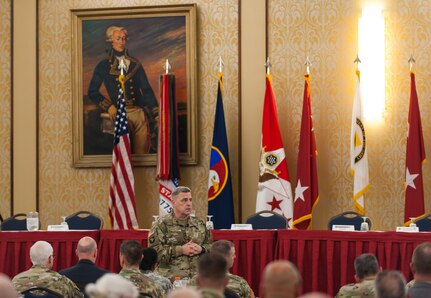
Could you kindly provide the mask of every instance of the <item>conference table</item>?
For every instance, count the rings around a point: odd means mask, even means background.
[[[212,230],[214,240],[227,239],[234,243],[236,250],[236,258],[231,272],[244,277],[249,283],[256,295],[260,295],[259,290],[259,285],[263,269],[269,262],[279,259],[285,259],[295,263],[302,275],[303,281],[303,292],[320,291],[334,296],[341,286],[347,283],[354,282],[354,259],[362,253],[371,253],[375,254],[382,268],[401,271],[408,281],[413,277],[409,265],[414,248],[419,244],[426,241],[431,241],[431,233],[422,232],[418,233],[384,232],[349,232],[316,230],[312,231],[284,230],[243,230],[239,231],[223,230]],[[38,240],[44,240],[50,242],[54,249],[55,259],[53,269],[57,271],[71,266],[77,262],[77,257],[74,253],[79,239],[84,236],[89,236],[95,239],[98,244],[98,256],[96,264],[113,272],[120,272],[119,255],[119,248],[123,240],[134,239],[147,248],[148,230],[102,230],[100,231],[34,231],[0,232],[0,272],[5,273],[11,277],[31,267],[29,252],[31,245]]]

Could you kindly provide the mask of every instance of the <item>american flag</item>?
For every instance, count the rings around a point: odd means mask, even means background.
[[[110,182],[109,209],[109,214],[113,229],[138,229],[138,224],[136,213],[136,208],[134,190],[134,177],[132,169],[130,143],[127,124],[126,112],[124,95],[122,87],[120,88],[117,103],[117,111],[115,125],[114,145],[112,157],[112,165]]]

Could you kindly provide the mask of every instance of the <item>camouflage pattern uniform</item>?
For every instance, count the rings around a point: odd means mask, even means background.
[[[225,297],[223,293],[216,290],[207,288],[202,288],[204,289],[200,289],[201,297],[204,298],[225,298]]]
[[[229,278],[229,282],[226,288],[237,294],[239,297],[244,298],[253,298],[255,297],[253,291],[250,287],[245,279],[237,275],[232,274],[228,272],[227,277]],[[194,276],[189,282],[188,285],[194,287],[196,287],[196,277],[198,276]]]
[[[336,297],[356,298],[369,297],[375,297],[375,277],[373,276],[374,277],[364,279],[362,282],[349,284],[342,287],[340,289]]]
[[[153,280],[155,282],[161,287],[165,294],[166,294],[172,289],[172,285],[171,281],[167,278],[160,275],[150,270],[141,271],[143,270],[140,271],[146,276]]]
[[[135,285],[139,292],[139,297],[148,297],[155,298],[164,297],[163,291],[161,287],[148,277],[146,276],[137,269],[122,269],[118,274],[130,281]]]
[[[187,277],[191,278],[197,273],[197,261],[200,255],[190,256],[182,255],[182,246],[191,240],[203,248],[202,253],[209,252],[212,241],[212,236],[209,230],[207,230],[205,223],[199,218],[190,216],[186,219],[176,219],[173,213],[159,218],[153,225],[151,229],[148,244],[156,250],[158,254],[158,264],[155,271],[173,281],[177,275],[182,278]]]
[[[19,274],[14,277],[12,281],[15,288],[18,292],[22,292],[28,289],[36,286],[43,287],[47,288],[57,293],[61,294],[65,298],[77,298],[84,297],[83,293],[81,293],[78,287],[69,279],[65,276],[61,275],[60,274],[45,267],[34,265],[30,269]]]

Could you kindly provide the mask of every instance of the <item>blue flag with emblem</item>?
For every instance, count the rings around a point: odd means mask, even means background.
[[[234,222],[234,216],[233,199],[231,178],[229,162],[228,146],[222,97],[222,74],[221,71],[218,75],[218,86],[213,138],[210,157],[210,167],[208,185],[208,215],[213,215],[214,229],[229,229]]]

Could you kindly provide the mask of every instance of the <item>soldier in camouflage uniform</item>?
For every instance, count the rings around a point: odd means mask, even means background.
[[[246,280],[240,276],[232,274],[228,272],[227,277],[229,281],[227,288],[238,295],[239,297],[244,298],[253,298],[255,297],[253,292]],[[226,240],[220,240],[215,242],[214,242],[211,248],[211,253],[216,253],[220,254],[225,257],[228,265],[229,270],[233,265],[235,257],[236,257],[234,244],[230,241]],[[189,283],[189,285],[194,286],[196,285],[196,275]]]
[[[180,186],[174,190],[171,197],[172,199],[173,213],[159,218],[153,225],[150,232],[149,241],[149,247],[153,247],[158,252],[158,265],[156,268],[156,272],[173,280],[178,276],[182,278],[186,277],[190,278],[196,274],[197,261],[200,254],[209,251],[212,241],[211,233],[207,229],[205,223],[200,219],[196,217],[190,216],[192,209],[192,198],[190,189],[186,187]]]
[[[143,258],[141,262],[139,267],[141,272],[145,275],[150,278],[155,282],[163,289],[166,295],[172,288],[172,284],[169,279],[154,272],[157,261],[157,253],[155,249],[151,248],[144,248],[143,251]]]
[[[228,281],[227,277],[228,267],[226,259],[222,255],[215,253],[207,253],[202,255],[198,261],[198,271],[196,281],[203,298],[225,298],[224,292]]]
[[[80,298],[85,296],[81,293],[76,285],[69,279],[52,270],[54,256],[52,245],[45,241],[37,241],[30,249],[30,258],[33,265],[30,269],[15,276],[12,281],[14,286],[17,291],[22,292],[30,288],[37,286],[47,288],[55,292],[60,294],[65,298]]]
[[[354,260],[355,272],[356,272],[355,277],[357,283],[348,284],[340,288],[340,289],[336,297],[344,297],[348,298],[361,297],[375,297],[375,279],[377,274],[380,270],[376,257],[372,254],[363,254],[358,257]]]
[[[148,297],[155,298],[164,297],[163,290],[153,281],[148,277],[141,273],[139,269],[139,265],[143,257],[141,245],[137,241],[133,240],[126,240],[121,244],[120,251],[120,264],[122,268],[119,274],[120,275],[129,280],[136,286],[139,292],[139,297]]]

